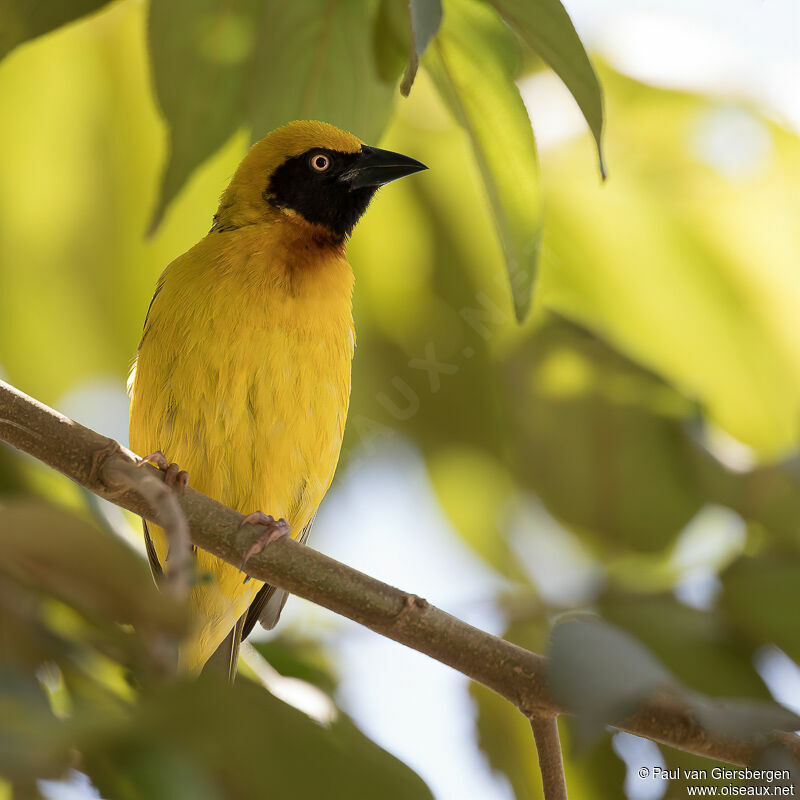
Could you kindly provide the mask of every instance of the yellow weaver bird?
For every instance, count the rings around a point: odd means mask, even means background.
[[[147,315],[131,380],[130,443],[135,453],[152,453],[171,485],[188,472],[196,489],[242,512],[263,511],[281,520],[256,512],[247,519],[263,523],[272,536],[288,531],[305,542],[318,507],[331,482],[339,456],[348,407],[354,339],[351,300],[354,277],[344,252],[346,240],[380,185],[426,168],[418,160],[369,146],[351,134],[319,121],[300,121],[275,130],[250,148],[223,195],[209,234],[167,267],[158,281]],[[267,629],[276,625],[287,594],[255,580],[245,582],[242,571],[199,549],[195,556],[199,580],[191,591],[192,630],[179,651],[179,666],[196,674],[212,656],[235,676],[239,644],[259,620]],[[166,567],[167,543],[162,529],[144,524],[147,551],[156,580]]]

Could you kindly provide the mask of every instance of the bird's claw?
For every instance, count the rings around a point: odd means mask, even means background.
[[[243,571],[249,559],[261,551],[270,543],[291,534],[291,530],[287,521],[282,518],[277,520],[271,515],[267,515],[260,511],[256,511],[246,516],[241,523],[240,528],[246,525],[263,526],[264,529],[251,544],[241,563],[239,569]],[[244,583],[250,581],[250,576],[245,576]]]
[[[189,479],[188,472],[180,469],[177,463],[168,461],[162,451],[156,451],[141,459],[138,465],[150,464],[156,467],[165,473],[164,481],[167,486],[174,489],[182,490],[188,485]]]

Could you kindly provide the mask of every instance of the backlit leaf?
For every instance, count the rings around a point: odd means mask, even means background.
[[[21,43],[41,35],[102,8],[110,0],[40,0],[36,3],[32,0],[0,0],[0,59]]]
[[[401,84],[401,93],[406,97],[409,93],[414,81],[420,60],[433,37],[437,33],[442,21],[442,11],[441,0],[408,0],[412,37],[412,47],[410,61]]]
[[[150,226],[155,227],[160,221],[167,205],[181,188],[192,171],[218,149],[242,125],[256,29],[256,0],[157,0],[151,4],[149,19],[149,40],[154,84],[159,103],[168,124],[170,145],[167,166],[163,177],[160,198]]]
[[[489,0],[507,22],[534,51],[552,67],[570,91],[578,104],[594,136],[600,163],[601,175],[606,176],[601,139],[604,119],[602,92],[598,79],[567,12],[559,0]]]
[[[752,665],[754,647],[730,623],[719,610],[704,611],[681,604],[672,595],[648,595],[609,593],[599,601],[601,614],[611,622],[623,628],[649,648],[673,674],[688,686],[713,696],[735,696],[767,699],[770,695]]]
[[[369,143],[377,142],[389,118],[393,89],[380,79],[372,52],[372,22],[376,4],[359,0],[310,0],[300,3],[269,2],[266,6],[259,21],[257,46],[252,68],[246,117],[254,139],[259,139],[274,128],[296,119],[320,119],[352,132]]]
[[[529,119],[514,81],[518,52],[513,35],[491,9],[473,0],[452,0],[447,5],[444,23],[426,57],[424,65],[454,116],[468,134],[478,163],[504,253],[518,321],[524,319],[530,306],[541,242],[542,215],[536,149]]]
[[[338,800],[367,796],[393,800],[421,800],[432,796],[422,780],[410,769],[366,738],[348,719],[341,715],[330,727],[324,727],[247,680],[240,680],[231,687],[206,675],[200,680],[158,688],[142,696],[139,705],[131,711],[128,721],[109,730],[102,741],[87,738],[86,770],[103,794],[111,798],[146,797],[152,800],[173,800],[168,783],[153,780],[153,769],[165,775],[192,775],[194,785],[203,787],[202,797],[235,800],[268,796],[279,798],[323,797]]]
[[[797,609],[800,605],[800,565],[796,556],[791,551],[766,553],[757,557],[742,557],[722,574],[723,590],[722,603],[732,620],[754,644],[774,643],[795,661],[800,663],[800,627],[797,623]]]
[[[0,549],[3,553],[0,569],[12,578],[58,599],[93,619],[132,624],[142,630],[159,630],[176,633],[182,630],[184,621],[182,610],[173,600],[157,591],[145,561],[126,544],[77,517],[71,511],[17,500],[0,509]]]

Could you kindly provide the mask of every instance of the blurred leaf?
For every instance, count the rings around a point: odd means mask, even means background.
[[[475,721],[478,745],[487,758],[492,769],[502,773],[508,778],[517,800],[536,800],[542,797],[541,777],[533,743],[533,736],[529,720],[513,705],[481,684],[471,682],[469,691],[477,712]],[[527,620],[524,624],[513,625],[503,634],[503,638],[528,649],[540,652],[547,640],[547,625],[543,614],[541,618]]]
[[[737,699],[716,699],[712,702],[701,696],[690,696],[693,716],[705,727],[726,737],[745,739],[764,737],[774,730],[789,731],[800,729],[800,717],[792,712],[773,703],[753,700]]]
[[[619,722],[634,712],[641,701],[656,692],[664,690],[676,690],[679,686],[673,677],[645,648],[630,636],[596,618],[586,617],[574,617],[557,624],[551,635],[549,675],[554,696],[558,702],[577,714],[586,727],[577,731],[578,746],[606,723]]]
[[[110,0],[0,0],[0,55],[0,59],[21,43],[41,35],[102,8]]]
[[[731,769],[731,765],[680,750],[662,745],[660,749],[665,766],[669,770],[678,770],[678,778],[671,778],[668,782],[662,779],[668,800],[679,800],[686,798],[698,796],[699,792],[695,788],[691,789],[687,787],[695,787],[699,784],[715,785],[719,788],[719,782],[712,779],[702,780],[692,776],[702,774],[693,770],[706,770],[706,775],[711,776],[711,770],[715,768],[722,768]],[[748,782],[738,779],[726,779],[726,783],[740,786]]]
[[[131,709],[129,722],[99,737],[87,736],[83,749],[86,770],[101,792],[110,799],[172,800],[171,787],[179,784],[178,776],[192,774],[196,785],[203,787],[204,796],[234,800],[268,796],[281,797],[323,797],[343,800],[367,794],[389,800],[409,800],[432,797],[422,781],[408,768],[366,738],[348,719],[341,717],[327,729],[245,680],[230,687],[205,675],[197,681],[159,688],[143,695],[137,707]],[[172,780],[154,782],[150,770],[154,768]]]
[[[4,444],[0,444],[0,496],[19,494],[23,492],[26,488],[26,482],[23,477],[22,472],[21,455],[10,447]]]
[[[722,486],[724,501],[746,519],[759,522],[770,532],[795,544],[800,543],[800,470],[800,456],[795,455],[775,463],[760,465],[747,472],[729,471],[726,482]]]
[[[442,11],[441,0],[408,0],[408,7],[410,15],[410,25],[412,33],[412,43],[410,61],[403,78],[401,85],[401,92],[403,96],[408,96],[417,73],[419,62],[428,46],[429,42],[437,32],[442,22]]]
[[[607,732],[589,746],[577,747],[572,745],[578,738],[579,725],[577,720],[561,716],[558,721],[564,753],[566,782],[573,797],[585,798],[585,800],[616,800],[624,796],[624,786],[626,774],[626,765],[613,750],[611,735]]]
[[[470,137],[475,157],[478,163],[504,254],[518,321],[524,320],[530,306],[541,242],[542,217],[536,148],[528,116],[514,80],[519,53],[514,37],[492,10],[474,0],[450,0],[440,33],[426,56],[424,65],[452,113]]]
[[[31,591],[0,574],[0,641],[3,645],[0,649],[0,666],[13,667],[33,674],[45,661],[55,661],[71,652],[75,648],[62,637],[50,630],[43,619],[41,599]]]
[[[477,711],[476,724],[479,746],[486,755],[492,768],[504,774],[508,779],[518,800],[534,800],[542,797],[541,779],[529,721],[513,705],[482,685],[470,683],[470,694]],[[580,752],[569,746],[574,734],[572,721],[563,717],[559,720],[567,783],[571,795],[586,800],[618,800],[622,795],[625,766],[612,750],[610,736],[605,736],[588,748]],[[513,625],[502,637],[534,651],[541,651],[546,640],[546,623],[543,617],[539,622]]]
[[[66,769],[70,756],[68,739],[64,730],[64,724],[53,715],[46,694],[33,675],[19,672],[0,662],[0,774],[12,778],[57,777]]]
[[[156,0],[151,3],[148,24],[153,77],[159,103],[170,129],[170,150],[166,170],[163,177],[160,198],[151,223],[151,230],[158,225],[166,208],[194,169],[213,153],[244,123],[245,92],[252,75],[253,32],[257,29],[256,13],[259,5],[255,0]]]
[[[409,5],[403,0],[379,0],[373,33],[373,49],[378,73],[382,81],[393,85],[401,73],[408,58],[411,37],[409,21]]]
[[[788,774],[790,778],[773,781],[774,784],[792,787],[790,792],[786,792],[790,796],[797,796],[800,792],[800,763],[786,746],[773,741],[763,749],[752,764],[753,769],[780,771]]]
[[[469,546],[500,573],[519,581],[525,580],[525,571],[520,568],[517,557],[508,545],[505,536],[513,506],[515,487],[511,476],[502,464],[485,452],[465,447],[442,448],[429,456],[428,465],[430,480],[445,513]]]
[[[573,95],[590,127],[596,143],[601,173],[605,178],[605,167],[601,142],[603,126],[603,103],[601,87],[584,48],[567,13],[560,0],[489,0],[515,32],[552,67]]]
[[[173,600],[157,591],[145,561],[123,542],[101,532],[69,511],[36,504],[30,501],[17,501],[0,508],[0,548],[4,554],[0,569],[14,579],[48,593],[92,619],[128,623],[143,632],[181,633],[185,624],[184,611]]]
[[[266,640],[249,640],[252,645],[281,676],[297,678],[318,687],[328,694],[333,695],[338,682],[320,645],[312,640],[300,640],[290,634],[284,632],[273,638]]]
[[[535,800],[543,797],[540,772],[535,753],[530,722],[517,708],[488,688],[472,682],[469,691],[476,710],[477,744],[486,756],[492,769],[507,776],[517,800]]]
[[[600,187],[581,165],[587,142],[574,139],[550,151],[543,171],[547,208],[541,291],[543,302],[590,328],[697,401],[712,422],[763,457],[781,458],[800,441],[800,344],[795,330],[800,307],[800,273],[796,270],[800,231],[787,217],[786,198],[800,192],[800,138],[744,105],[732,105],[690,93],[659,90],[605,69],[600,71],[609,114],[614,120],[614,137],[606,142],[607,157],[615,163],[614,180]],[[744,129],[755,146],[730,164],[722,163],[716,142]]]
[[[555,698],[578,716],[577,745],[599,731],[603,723],[618,723],[634,712],[643,700],[657,693],[668,692],[669,696],[682,704],[704,725],[722,735],[754,740],[773,730],[793,730],[800,727],[800,717],[774,703],[738,698],[710,698],[685,688],[636,640],[619,630],[595,618],[574,617],[556,625],[551,636],[551,661],[549,675]]]
[[[379,78],[371,46],[375,3],[350,0],[335,3],[325,0],[286,4],[271,0],[263,5],[253,0],[201,0],[200,4],[184,0],[161,0],[152,4],[149,27],[155,84],[160,104],[170,128],[172,148],[153,225],[157,226],[168,203],[182,186],[189,174],[243,125],[250,126],[253,139],[260,139],[273,129],[296,119],[321,119],[348,130],[369,141],[377,142],[390,115],[393,90]]]
[[[719,610],[703,611],[683,605],[670,595],[652,595],[609,593],[599,600],[599,609],[605,619],[627,631],[652,651],[655,656],[682,682],[694,689],[713,696],[737,696],[768,699],[770,694],[752,665],[753,647],[737,631]]]
[[[800,557],[793,551],[767,553],[756,557],[742,557],[721,575],[723,586],[722,604],[733,622],[756,644],[774,643],[796,662],[800,663],[800,627],[797,623],[797,610],[800,606]]]
[[[669,544],[697,512],[704,501],[697,470],[697,450],[685,433],[683,420],[695,413],[694,406],[656,375],[633,362],[587,331],[554,315],[547,315],[505,359],[502,395],[511,429],[517,433],[511,444],[512,462],[519,484],[535,491],[553,515],[579,532],[586,532],[595,544],[598,536],[610,551],[628,548],[645,552],[659,551]],[[704,465],[713,476],[715,462]]]
[[[262,19],[252,69],[252,80],[247,115],[255,139],[260,138],[274,128],[296,119],[320,119],[354,133],[366,141],[374,144],[378,141],[390,116],[393,91],[378,75],[371,47],[371,32],[377,3],[360,0],[343,0],[333,3],[328,0],[311,0],[307,2],[290,4],[271,2]]]

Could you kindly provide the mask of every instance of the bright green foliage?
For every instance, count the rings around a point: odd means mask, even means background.
[[[326,0],[297,3],[206,0],[199,4],[185,0],[159,0],[153,2],[149,22],[151,52],[158,98],[171,130],[171,153],[155,223],[191,173],[243,125],[255,139],[294,119],[321,119],[353,131],[366,140],[377,141],[388,119],[393,89],[380,80],[372,50],[371,29],[374,4],[355,0],[332,3]]]
[[[0,5],[0,59],[24,41],[34,38],[99,9],[106,5],[109,0],[44,0],[40,2],[22,2],[18,0],[1,0]]]
[[[597,144],[588,131],[538,152],[516,85],[527,48],[541,54],[570,88],[599,139],[601,99],[583,51],[559,5],[541,2],[445,0],[440,22],[436,4],[395,2],[283,3],[279,24],[261,24],[274,4],[120,0],[101,13],[14,49],[0,64],[0,135],[0,370],[10,382],[70,414],[75,390],[104,389],[90,424],[124,437],[125,410],[119,399],[155,281],[164,265],[207,233],[218,197],[253,137],[294,116],[323,116],[382,146],[408,153],[430,165],[430,171],[380,192],[350,243],[358,344],[342,474],[349,463],[402,441],[421,453],[442,511],[465,544],[507,587],[497,600],[511,640],[544,653],[553,617],[572,606],[595,611],[610,627],[557,648],[568,701],[579,706],[587,668],[622,647],[630,654],[589,696],[593,727],[574,720],[565,730],[571,799],[621,798],[624,768],[602,728],[603,718],[636,701],[629,689],[668,679],[709,723],[745,734],[780,723],[764,683],[753,665],[770,644],[800,662],[796,617],[800,579],[800,340],[799,139],[754,109],[694,94],[654,89],[597,64],[612,125],[603,134],[612,176],[602,185],[592,167]],[[269,735],[269,715],[281,718],[287,744],[326,769],[302,776],[312,797],[339,786],[355,797],[352,774],[372,774],[381,795],[427,796],[417,779],[341,719],[326,733],[244,681],[225,720],[188,685],[165,686],[162,659],[181,629],[180,612],[155,595],[142,560],[87,522],[86,496],[51,472],[0,448],[0,494],[44,496],[60,510],[6,508],[0,568],[0,624],[16,658],[0,679],[0,773],[21,777],[63,775],[77,746],[86,756],[84,767],[108,797],[228,797],[281,783],[280,766],[259,749],[253,773],[254,741]],[[539,786],[527,722],[495,696],[475,687],[476,741],[521,798],[538,797]],[[338,633],[312,643],[287,631],[260,649],[277,670],[334,693],[338,680],[327,667]],[[590,567],[594,580],[572,596],[553,598],[535,567],[547,557],[545,531],[566,548],[565,560]],[[56,5],[6,2],[3,19],[19,19],[12,45],[99,7],[66,3],[45,23],[25,14]],[[758,145],[731,165],[708,151],[709,132],[733,130],[744,123]],[[702,609],[688,606],[672,592],[697,565],[711,587]],[[413,23],[420,68],[408,99],[395,91],[409,62]],[[213,714],[221,743],[216,755],[185,708],[196,706],[205,726]],[[732,712],[720,720],[704,697],[736,697]],[[712,766],[662,748],[667,765]],[[151,237],[144,238],[156,205],[167,212]],[[534,276],[539,289],[524,324],[517,323],[529,305]],[[234,712],[249,740],[236,739]],[[599,734],[584,753],[571,748]]]
[[[444,26],[425,64],[446,104],[468,134],[493,213],[503,250],[518,319],[523,320],[528,312],[541,244],[541,203],[535,147],[527,114],[517,89],[512,80],[519,66],[515,56],[515,40],[492,11],[474,0],[449,0]]]
[[[428,63],[441,93],[471,138],[504,252],[518,319],[524,319],[530,305],[540,245],[541,216],[534,138],[513,82],[517,71],[513,31],[549,63],[574,95],[594,135],[604,172],[600,147],[603,119],[601,90],[588,58],[560,0],[490,0],[510,28],[502,31],[484,0],[448,0],[443,18],[442,0],[307,0],[295,3],[249,0],[151,0],[148,25],[153,79],[159,104],[169,127],[169,155],[150,229],[158,227],[168,206],[193,172],[243,126],[255,140],[292,119],[322,119],[353,132],[366,141],[377,142],[390,119],[392,91],[404,62],[408,62],[399,90],[404,97],[410,93],[423,54],[433,42],[437,53]],[[0,57],[24,39],[32,38],[104,5],[90,0],[35,4],[31,10],[22,0],[4,0],[0,10],[11,22],[0,42]],[[506,163],[496,154],[505,152]]]
[[[593,134],[597,148],[601,172],[605,176],[601,139],[603,128],[603,109],[601,88],[588,57],[567,13],[559,0],[489,0],[506,21],[520,36],[561,78],[576,100]]]
[[[14,503],[0,510],[0,543],[4,557],[0,566],[0,597],[4,612],[0,620],[0,774],[22,781],[35,777],[58,777],[69,763],[71,749],[82,753],[82,767],[108,800],[196,798],[215,800],[258,797],[267,785],[278,796],[347,798],[358,796],[365,786],[387,800],[412,800],[432,797],[419,777],[371,742],[342,713],[325,728],[244,678],[231,688],[216,674],[180,684],[157,679],[175,660],[177,638],[186,627],[185,611],[157,592],[144,562],[124,543],[69,513],[31,503]]]
[[[431,40],[440,27],[442,18],[442,8],[440,0],[409,0],[408,4],[410,16],[412,35],[412,57],[401,84],[401,92],[405,97],[409,94],[416,72],[419,61]]]

